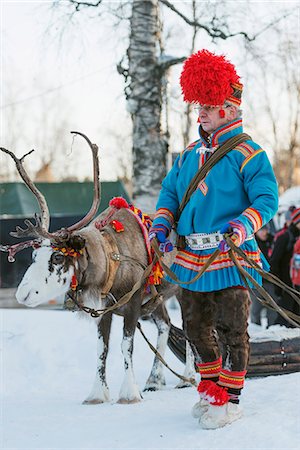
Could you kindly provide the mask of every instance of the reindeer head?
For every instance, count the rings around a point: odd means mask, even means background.
[[[26,272],[17,290],[16,295],[18,302],[30,307],[34,307],[62,295],[67,293],[71,289],[76,289],[78,281],[80,258],[84,258],[85,239],[78,235],[75,235],[64,241],[62,240],[56,243],[47,239],[43,240],[39,248],[34,249],[32,256],[32,263]]]
[[[36,187],[26,172],[23,166],[23,160],[30,152],[19,159],[11,152],[3,148],[0,149],[10,155],[14,160],[18,170],[24,182],[37,198],[41,212],[41,218],[35,216],[35,224],[28,220],[25,220],[26,229],[18,227],[11,235],[18,238],[29,237],[34,239],[10,246],[6,245],[0,245],[0,250],[9,253],[8,260],[13,263],[15,254],[26,247],[33,247],[32,262],[17,289],[16,297],[19,303],[32,307],[39,305],[66,293],[76,285],[79,272],[79,260],[84,257],[85,240],[80,235],[72,233],[81,229],[91,221],[97,213],[100,202],[98,147],[94,144],[82,133],[71,132],[83,136],[89,144],[93,154],[94,180],[94,199],[90,210],[83,219],[71,226],[51,233],[48,231],[50,219],[49,210],[45,198]]]

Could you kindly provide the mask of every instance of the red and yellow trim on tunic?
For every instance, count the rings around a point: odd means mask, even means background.
[[[220,356],[217,360],[210,362],[197,364],[198,370],[201,375],[201,379],[204,379],[214,377],[218,377],[220,373],[222,366],[222,357]]]
[[[242,214],[244,216],[251,222],[253,228],[253,232],[255,233],[262,227],[263,223],[263,221],[261,215],[256,209],[250,207],[246,209]]]
[[[247,158],[257,151],[250,145],[245,142],[240,144],[233,150],[238,151],[244,155]]]
[[[186,250],[180,250],[176,256],[175,263],[180,266],[192,271],[199,271],[205,264],[210,257],[210,254],[204,255],[198,255],[194,253],[190,252]],[[208,268],[206,272],[229,268],[234,266],[234,263],[229,256],[228,252],[223,252],[219,254],[219,255]],[[251,252],[244,250],[244,252],[248,258],[257,263],[261,262],[260,261],[260,250]],[[236,256],[242,266],[252,267],[246,263],[244,259],[243,259],[237,255]]]
[[[247,157],[244,161],[240,169],[240,172],[242,172],[242,171],[248,162],[250,162],[254,157],[263,152],[265,151],[262,149],[258,149],[260,150],[257,150],[252,154]]]
[[[236,372],[230,371],[223,369],[221,369],[218,384],[223,387],[230,388],[242,389],[244,385],[245,378],[247,371]]]
[[[222,127],[222,129],[216,132],[213,137],[211,144],[211,147],[215,147],[220,139],[220,137],[228,133],[228,131],[232,132],[232,131],[241,127],[242,127],[242,120],[240,119],[233,123],[230,123],[228,126]]]
[[[169,209],[165,208],[160,208],[156,211],[155,215],[155,219],[160,218],[166,219],[170,224],[172,226],[174,222],[174,216],[172,212]]]

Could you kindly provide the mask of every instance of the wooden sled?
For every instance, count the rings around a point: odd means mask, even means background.
[[[279,375],[297,372],[300,371],[300,337],[292,337],[287,339],[275,340],[268,340],[262,339],[260,342],[258,338],[250,339],[250,357],[246,377],[263,377],[273,375]],[[181,362],[185,364],[186,360],[186,339],[183,330],[171,324],[171,328],[168,341],[168,346],[170,349]]]

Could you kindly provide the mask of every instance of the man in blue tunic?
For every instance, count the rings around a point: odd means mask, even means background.
[[[223,56],[215,55],[205,49],[194,54],[186,60],[180,79],[184,100],[193,104],[198,113],[199,139],[187,147],[176,160],[171,170],[163,181],[157,205],[157,210],[150,234],[150,239],[157,238],[162,251],[168,251],[172,246],[167,238],[175,222],[178,235],[183,236],[185,244],[178,252],[172,270],[182,282],[180,303],[182,310],[184,330],[194,352],[201,379],[198,388],[200,399],[193,408],[192,414],[197,417],[202,428],[220,428],[242,416],[239,399],[244,383],[249,355],[249,338],[247,330],[250,304],[249,293],[236,267],[230,258],[223,234],[228,232],[235,245],[239,246],[247,256],[267,270],[268,266],[255,241],[254,234],[274,216],[278,206],[278,192],[276,179],[265,151],[250,139],[243,142],[232,149],[216,163],[199,184],[178,219],[178,209],[184,195],[197,171],[213,153],[230,138],[243,132],[240,104],[243,87],[233,65]],[[221,253],[198,280],[189,284],[183,284],[192,280],[218,246]],[[242,259],[238,260],[259,284],[262,278]]]

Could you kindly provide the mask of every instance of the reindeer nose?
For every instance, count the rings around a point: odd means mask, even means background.
[[[27,301],[30,295],[30,293],[29,291],[25,297],[24,296],[22,297],[17,291],[16,296],[18,303],[22,304],[26,304]]]

